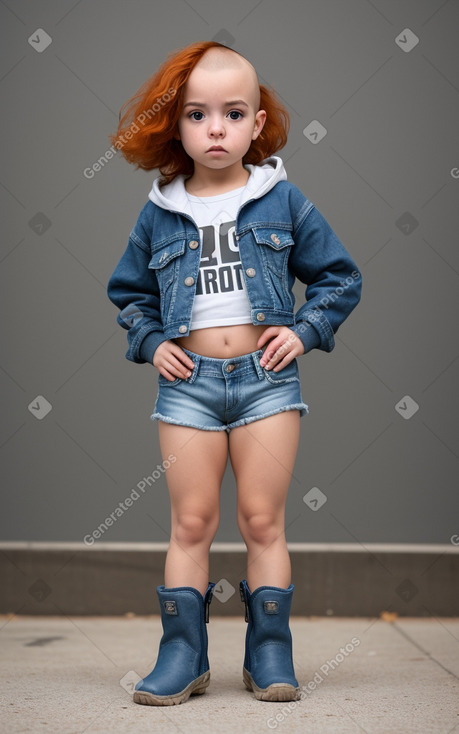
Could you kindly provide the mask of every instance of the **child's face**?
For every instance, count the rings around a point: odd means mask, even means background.
[[[178,125],[181,142],[185,150],[198,166],[203,166],[209,169],[222,169],[240,163],[248,150],[252,141],[259,135],[266,119],[266,112],[255,109],[257,95],[254,89],[253,81],[244,69],[228,69],[208,70],[198,66],[191,73],[185,88],[183,107]],[[218,145],[221,150],[211,150]]]

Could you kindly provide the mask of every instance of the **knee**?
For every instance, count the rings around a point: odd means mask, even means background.
[[[173,536],[178,543],[184,546],[193,545],[207,541],[211,543],[216,533],[218,525],[218,518],[189,513],[179,515],[177,520],[175,530]]]
[[[283,531],[283,526],[279,527],[279,518],[269,513],[256,513],[248,516],[239,518],[239,528],[246,543],[252,542],[263,545],[270,545]]]

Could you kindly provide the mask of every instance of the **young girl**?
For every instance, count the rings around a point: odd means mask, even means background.
[[[206,628],[214,584],[209,581],[209,550],[219,524],[219,492],[229,453],[237,485],[237,522],[248,551],[247,578],[240,582],[241,599],[245,604],[246,635],[243,681],[260,701],[288,701],[300,697],[294,671],[289,616],[294,587],[284,529],[286,497],[298,447],[300,419],[309,409],[302,399],[296,357],[316,348],[329,352],[334,348],[334,333],[360,300],[361,278],[355,264],[320,212],[287,178],[281,158],[272,155],[286,144],[289,116],[272,91],[259,84],[253,66],[240,54],[214,41],[191,44],[168,58],[153,77],[124,105],[125,113],[112,140],[128,161],[145,170],[159,169],[160,173],[130,235],[127,248],[108,284],[108,296],[119,309],[118,323],[127,330],[129,361],[153,364],[158,371],[158,393],[152,419],[157,420],[162,458],[175,456],[166,473],[171,502],[171,537],[165,567],[165,584],[157,587],[163,627],[155,669],[137,684],[133,700],[139,704],[166,705],[183,703],[192,694],[203,694],[210,682]],[[294,313],[293,285],[296,277],[307,286],[307,301]]]

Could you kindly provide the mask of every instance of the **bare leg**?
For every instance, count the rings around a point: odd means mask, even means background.
[[[291,565],[285,537],[285,503],[297,452],[300,428],[300,415],[298,410],[289,410],[231,430],[229,440],[230,456],[237,483],[238,513],[238,526],[248,549],[247,568],[247,583],[251,591],[263,585],[268,585],[287,588],[291,581]]]
[[[207,589],[209,578],[209,550],[219,524],[219,501],[221,482],[226,466],[228,454],[228,438],[226,432],[207,431],[158,421],[160,446],[163,460],[173,453],[177,460],[167,469],[166,476],[171,502],[171,537],[165,565],[165,587],[192,586],[204,594]]]

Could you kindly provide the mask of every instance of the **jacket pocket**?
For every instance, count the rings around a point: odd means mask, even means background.
[[[185,253],[185,239],[181,238],[171,242],[163,243],[156,246],[152,245],[152,255],[148,267],[155,270],[159,281],[164,284],[168,281],[173,280],[178,264],[177,258]]]
[[[270,307],[286,313],[292,311],[294,301],[289,289],[288,262],[294,243],[291,230],[282,230],[281,228],[264,227],[253,227],[252,232],[263,268],[263,277],[265,284],[263,291],[264,297],[270,297]]]
[[[294,242],[291,231],[267,227],[253,227],[252,230],[256,243],[261,246],[260,249],[264,264],[279,276],[284,278],[287,268],[288,259]]]
[[[164,242],[156,246],[152,245],[152,252],[148,268],[154,271],[157,279],[160,293],[160,306],[161,318],[163,326],[167,325],[171,311],[175,302],[179,279],[180,260],[185,251],[185,239],[181,238],[172,241]]]

